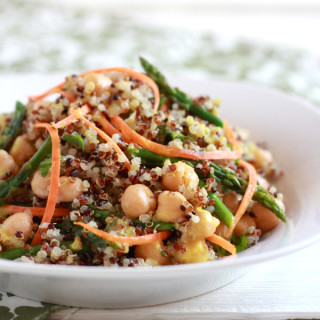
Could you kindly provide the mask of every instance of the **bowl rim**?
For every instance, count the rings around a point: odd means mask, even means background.
[[[138,278],[162,278],[165,273],[165,278],[177,278],[184,277],[189,273],[196,271],[201,272],[217,271],[222,269],[246,266],[249,266],[282,257],[307,247],[320,240],[320,233],[297,243],[291,244],[267,253],[258,253],[251,256],[243,255],[231,256],[218,260],[207,262],[178,265],[148,267],[134,268],[111,268],[99,266],[77,266],[34,264],[24,263],[0,258],[0,273],[22,273],[27,275],[42,274],[49,277],[70,278],[76,278],[85,274],[85,278],[104,278],[117,279],[121,278],[126,280],[133,279],[133,274],[135,281]],[[269,87],[265,85],[248,81],[230,81],[222,79],[196,79],[192,81],[199,83],[218,83],[224,85],[235,85],[244,87],[251,90],[260,90],[267,94],[277,96],[282,99],[290,100],[294,103],[300,105],[297,107],[305,109],[312,113],[320,120],[320,110],[311,103],[303,98],[290,93],[283,92],[277,88]],[[177,82],[180,78],[170,78]],[[189,81],[189,79],[184,79],[184,81]]]

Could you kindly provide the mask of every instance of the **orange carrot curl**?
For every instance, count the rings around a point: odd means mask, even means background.
[[[38,217],[43,217],[45,212],[46,208],[38,207],[29,207],[13,205],[5,205],[1,208],[7,213],[12,214],[23,212],[27,210],[31,212],[33,216]],[[70,212],[70,210],[66,208],[55,208],[53,216],[56,217],[60,217],[67,216]]]
[[[180,149],[173,147],[164,145],[151,141],[140,135],[129,127],[125,121],[121,117],[117,116],[110,119],[117,127],[121,132],[126,140],[130,140],[147,149],[158,154],[170,157],[179,157],[188,159],[201,160],[210,160],[233,159],[237,159],[241,157],[241,151],[225,151],[221,150],[206,152],[198,152],[193,150],[187,149]]]
[[[81,112],[81,110],[75,110],[74,112],[73,110],[73,115],[78,119],[82,120],[85,124],[92,128],[93,130],[97,132],[97,134],[101,136],[102,138],[106,140],[115,151],[116,152],[125,159],[125,164],[129,171],[131,168],[131,166],[129,160],[119,147],[113,140],[111,140],[113,139],[100,129],[98,128],[85,117]]]
[[[245,168],[248,172],[249,176],[249,180],[247,189],[244,195],[240,205],[234,217],[233,225],[230,227],[226,235],[227,238],[230,237],[234,229],[239,221],[246,211],[254,194],[257,184],[257,176],[256,169],[249,163],[245,161],[241,160],[240,160],[238,164],[240,167]]]
[[[236,150],[240,151],[241,149],[232,130],[227,121],[228,120],[224,120],[224,127],[225,133],[227,138],[231,144],[234,150]]]
[[[123,244],[134,245],[141,245],[151,243],[157,240],[164,240],[168,238],[171,234],[172,233],[168,231],[164,231],[145,235],[140,236],[130,237],[120,236],[108,233],[90,226],[90,225],[80,222],[74,222],[75,225],[78,225],[82,227],[88,231],[91,232],[97,236],[111,242],[118,242]]]
[[[154,94],[154,112],[157,112],[160,101],[160,94],[159,89],[156,83],[148,76],[130,69],[121,67],[115,67],[109,68],[98,69],[86,72],[79,75],[80,76],[85,76],[91,73],[115,72],[120,72],[118,73],[126,74],[133,78],[134,78],[143,82],[151,88]],[[59,92],[64,94],[68,99],[67,95],[68,93],[64,91],[60,91],[64,88],[65,83],[63,82],[48,90],[42,94],[37,96],[29,96],[29,100],[33,102],[40,100],[46,97],[51,94]],[[69,97],[70,99],[70,94]]]
[[[216,244],[229,252],[233,255],[236,254],[236,247],[227,240],[223,238],[222,237],[215,234],[213,234],[213,235],[205,239],[207,240],[215,244]]]
[[[60,142],[58,133],[56,128],[51,125],[47,123],[39,123],[34,125],[34,128],[46,128],[49,132],[51,137],[52,143],[52,167],[50,181],[50,186],[48,198],[46,207],[40,226],[45,223],[50,223],[55,211],[55,207],[57,202],[59,185],[60,171]],[[39,228],[32,242],[32,245],[36,245],[40,243],[41,239]]]

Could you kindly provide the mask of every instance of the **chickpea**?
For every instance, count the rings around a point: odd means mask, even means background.
[[[195,212],[196,210],[197,215],[200,219],[200,221],[196,223],[192,220],[189,223],[187,228],[186,233],[183,234],[183,239],[187,239],[187,241],[201,240],[206,238],[212,236],[216,230],[216,229],[219,224],[219,220],[213,217],[210,212],[201,208],[196,208]]]
[[[253,218],[247,214],[246,214],[241,217],[241,218],[234,229],[234,233],[236,237],[239,237],[246,233],[249,229],[251,227],[256,227],[256,223],[254,218]]]
[[[42,177],[40,172],[41,171],[37,170],[34,175],[31,181],[31,187],[34,194],[38,197],[42,199],[46,199],[48,197],[50,181],[51,175],[49,171],[45,177]]]
[[[151,210],[155,210],[156,206],[156,201],[153,192],[146,186],[142,184],[136,184],[128,187],[125,191],[121,199],[121,205],[122,209],[128,218],[134,219],[132,218],[138,218],[140,215],[148,213]]]
[[[251,211],[254,215],[254,218],[256,225],[257,228],[262,230],[263,232],[267,232],[273,229],[279,224],[280,220],[279,218],[274,215],[274,213],[260,204],[256,202],[253,206],[251,210]]]
[[[134,251],[135,255],[136,258],[150,259],[153,266],[154,265],[165,265],[169,264],[169,257],[166,253],[164,249],[165,249],[165,247],[162,240],[158,240],[148,244],[136,246]]]
[[[180,250],[176,250],[174,256],[175,260],[179,263],[183,264],[192,263],[197,263],[204,262],[208,261],[209,254],[208,253],[208,248],[204,239],[203,240],[193,241],[185,243],[185,245],[186,251],[184,252]]]
[[[186,212],[181,209],[181,206],[185,204],[186,203],[188,203],[186,199],[182,194],[178,192],[175,192],[163,191],[158,198],[158,207],[156,211],[155,216],[159,221],[175,223],[179,220],[178,219],[184,216]]]
[[[86,85],[90,82],[94,84],[94,89],[97,96],[101,96],[110,86],[112,84],[112,80],[106,76],[100,73],[89,73],[85,78],[85,85]]]
[[[8,217],[0,227],[1,242],[7,249],[13,248],[22,247],[25,242],[29,240],[32,234],[33,226],[33,221],[31,213],[21,212],[12,215]],[[18,236],[17,232],[21,232],[23,234]]]
[[[223,201],[224,203],[233,214],[234,214],[237,212],[239,205],[238,197],[236,193],[234,191],[230,191],[223,195]]]
[[[14,141],[12,146],[9,152],[10,154],[14,159],[17,164],[21,166],[33,156],[36,151],[35,147],[32,145],[25,135],[22,135],[17,137]]]
[[[162,183],[164,187],[170,191],[180,191],[179,187],[183,186],[187,189],[193,189],[197,187],[199,182],[199,180],[198,176],[193,168],[183,162],[177,162],[176,164],[175,162],[176,170],[165,173],[162,177]]]
[[[59,180],[59,187],[58,194],[57,203],[64,202],[71,202],[74,198],[78,198],[82,194],[83,188],[82,180],[78,178],[69,177],[65,176],[61,176]],[[50,171],[45,177],[42,177],[40,172],[38,169],[35,173],[31,182],[31,186],[32,190],[36,196],[42,199],[47,199],[49,192],[51,173]]]
[[[13,176],[19,169],[13,157],[10,155],[4,150],[0,150],[0,179],[6,178],[6,174],[10,172]]]
[[[57,203],[64,202],[71,202],[75,199],[73,198],[78,198],[83,192],[83,184],[81,179],[72,177],[62,176],[59,180],[59,187]]]

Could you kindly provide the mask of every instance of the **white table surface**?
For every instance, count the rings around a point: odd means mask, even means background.
[[[307,248],[285,257],[255,266],[250,272],[232,283],[215,291],[198,297],[174,303],[151,307],[124,309],[83,309],[75,308],[59,311],[49,316],[48,320],[85,320],[92,319],[97,320],[120,319],[133,320],[155,319],[159,320],[164,319],[223,319],[227,320],[250,319],[320,319],[320,274],[319,270],[320,262],[320,242]]]

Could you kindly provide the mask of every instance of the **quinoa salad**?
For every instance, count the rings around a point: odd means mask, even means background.
[[[64,82],[38,96],[30,96],[27,105],[17,101],[14,113],[0,115],[0,258],[30,263],[119,267],[156,266],[206,262],[236,254],[256,244],[262,235],[272,230],[282,221],[286,221],[283,197],[272,183],[283,174],[276,165],[270,152],[263,146],[251,141],[247,130],[231,125],[219,117],[220,99],[207,96],[194,97],[170,85],[163,74],[146,60],[140,57],[144,73],[119,67],[101,69],[67,77]]]

